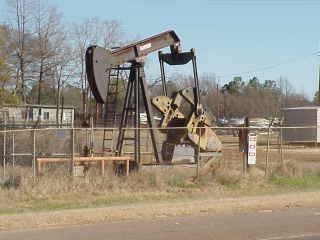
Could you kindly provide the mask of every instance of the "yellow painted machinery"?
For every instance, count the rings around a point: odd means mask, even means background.
[[[186,144],[195,147],[200,145],[201,151],[216,152],[221,150],[221,142],[210,128],[211,124],[207,116],[205,108],[200,104],[200,93],[197,70],[196,57],[194,49],[188,52],[182,52],[181,47],[180,39],[174,31],[167,31],[159,34],[114,50],[106,49],[96,46],[90,46],[86,52],[86,68],[87,76],[91,90],[98,104],[103,105],[105,110],[103,118],[114,126],[115,121],[120,123],[117,126],[119,130],[115,152],[120,156],[123,151],[123,145],[126,140],[125,133],[129,120],[129,116],[133,116],[134,135],[131,139],[134,146],[134,158],[137,169],[140,164],[140,119],[141,108],[142,104],[147,118],[147,124],[149,128],[152,142],[154,157],[157,163],[171,162],[172,158],[170,154],[177,144]],[[192,61],[194,80],[194,87],[183,89],[169,97],[167,93],[167,86],[164,71],[164,63],[171,65],[183,65]],[[144,58],[150,53],[166,47],[170,47],[170,53],[165,53],[159,52],[163,96],[156,97],[151,100],[148,90],[144,72]],[[120,121],[115,120],[115,104],[117,103],[119,71],[129,71],[129,76],[126,82],[126,92]],[[161,145],[158,131],[154,129],[155,125],[153,112],[151,104],[162,114],[161,131],[167,134],[165,142]],[[188,104],[188,112],[181,111]],[[181,129],[169,130],[170,127],[177,127]],[[129,68],[124,66],[125,63],[130,64]]]

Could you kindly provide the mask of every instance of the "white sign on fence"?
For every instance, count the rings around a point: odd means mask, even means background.
[[[251,165],[256,164],[256,148],[257,138],[256,134],[251,134],[249,135],[248,136],[248,164],[250,164]]]

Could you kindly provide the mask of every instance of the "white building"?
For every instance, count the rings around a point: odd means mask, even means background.
[[[12,128],[33,127],[37,125],[40,127],[57,127],[57,106],[51,105],[6,105],[0,108],[0,113],[1,111],[0,117],[2,128],[5,123],[8,128]],[[59,123],[62,127],[73,127],[74,121],[74,114],[75,108],[71,106],[64,106],[62,109],[60,106],[58,115]]]

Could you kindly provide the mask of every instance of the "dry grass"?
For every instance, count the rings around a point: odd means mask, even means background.
[[[62,166],[49,169],[42,177],[34,179],[29,168],[23,167],[17,167],[13,169],[8,169],[7,177],[3,180],[0,190],[0,213],[9,213],[31,211],[56,210],[62,209],[94,207],[115,205],[131,203],[146,202],[171,201],[187,199],[211,198],[216,199],[226,197],[248,195],[256,195],[276,192],[285,189],[291,190],[272,181],[264,177],[264,170],[257,168],[250,168],[248,175],[244,178],[240,169],[235,167],[226,167],[222,166],[215,171],[208,175],[203,177],[195,183],[190,183],[187,179],[195,175],[195,169],[183,167],[172,169],[167,169],[147,170],[133,173],[127,177],[120,177],[116,176],[110,171],[103,177],[99,175],[99,169],[93,167],[86,178],[73,178],[69,177],[65,167]]]
[[[191,190],[187,184],[183,186],[184,180],[188,175],[188,171],[180,170],[152,171],[133,173],[128,177],[118,177],[110,172],[103,177],[98,175],[98,169],[92,168],[86,178],[79,178],[71,179],[68,175],[65,168],[62,166],[59,168],[52,169],[41,177],[34,179],[31,173],[30,168],[18,167],[14,169],[7,169],[7,178],[3,181],[0,193],[0,211],[5,212],[31,210],[56,209],[93,206],[110,205],[142,201],[174,199],[187,194]],[[14,183],[13,179],[18,179],[19,183]]]
[[[197,183],[186,181],[196,174],[196,169],[183,167],[173,169],[149,170],[133,173],[127,177],[116,177],[110,167],[105,176],[99,176],[99,169],[93,165],[86,178],[69,178],[66,165],[50,165],[46,173],[41,177],[34,179],[30,167],[23,167],[7,168],[7,177],[1,180],[0,195],[0,213],[8,213],[28,211],[51,210],[105,206],[129,203],[156,201],[172,201],[185,199],[206,198],[220,198],[234,196],[268,194],[286,190],[290,191],[295,183],[306,176],[302,163],[314,158],[313,164],[318,156],[313,152],[308,154],[308,149],[304,151],[292,152],[285,148],[284,153],[285,162],[284,167],[280,167],[280,153],[275,147],[277,137],[273,135],[272,146],[269,155],[270,164],[269,179],[264,176],[264,168],[266,152],[264,145],[266,140],[264,136],[260,137],[257,154],[257,167],[250,167],[247,177],[242,177],[242,154],[238,150],[237,138],[230,136],[221,136],[224,146],[224,151],[222,156],[217,162],[218,169],[203,177]],[[44,140],[42,135],[41,149],[56,148],[54,146],[67,147],[68,138],[61,140],[58,145]],[[303,181],[299,184],[307,188],[312,188],[316,187],[315,178],[311,181]],[[295,179],[292,184],[284,184],[282,178]],[[97,134],[97,141],[102,136]],[[54,133],[50,137],[55,138]],[[82,139],[80,135],[76,137]]]

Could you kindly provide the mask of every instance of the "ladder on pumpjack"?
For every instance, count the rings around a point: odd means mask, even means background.
[[[113,68],[109,71],[107,71],[107,88],[106,101],[104,105],[105,110],[104,113],[104,125],[103,144],[102,149],[103,147],[103,152],[112,152],[114,148],[114,131],[115,130],[111,129],[115,127],[117,110],[117,99],[119,91],[119,81],[121,76],[120,72],[121,70],[119,65],[118,67],[114,68]]]
[[[130,71],[130,75],[128,79],[127,89],[124,101],[125,101],[122,115],[123,117],[120,122],[118,140],[117,145],[118,155],[125,154],[123,153],[130,154],[134,153],[134,149],[128,150],[135,145],[135,141],[140,142],[140,133],[137,137],[134,129],[130,130],[126,130],[123,128],[130,127],[135,127],[135,122],[137,116],[140,122],[139,106],[135,103],[139,97],[139,91],[133,91],[138,81],[133,81],[131,74],[135,75],[136,74]],[[138,96],[135,95],[138,94]],[[138,114],[138,116],[135,115]],[[126,150],[126,152],[123,151]]]
[[[117,120],[117,104],[119,93],[119,89],[122,79],[123,89],[126,85],[126,79],[128,82],[128,77],[125,71],[130,70],[130,68],[122,66],[118,66],[114,68],[107,72],[107,88],[106,101],[104,106],[105,110],[104,123],[103,146],[103,152],[113,152],[114,148],[114,144],[115,134],[114,128],[116,127]],[[131,93],[128,97],[129,101],[129,105],[127,108],[123,109],[126,113],[126,117],[123,123],[122,127],[134,126],[133,123],[136,110],[134,107],[134,101],[132,101]],[[132,146],[135,139],[129,131],[124,131],[120,137],[122,140],[124,146]],[[120,126],[122,124],[119,122]],[[131,86],[131,84],[128,85]]]

